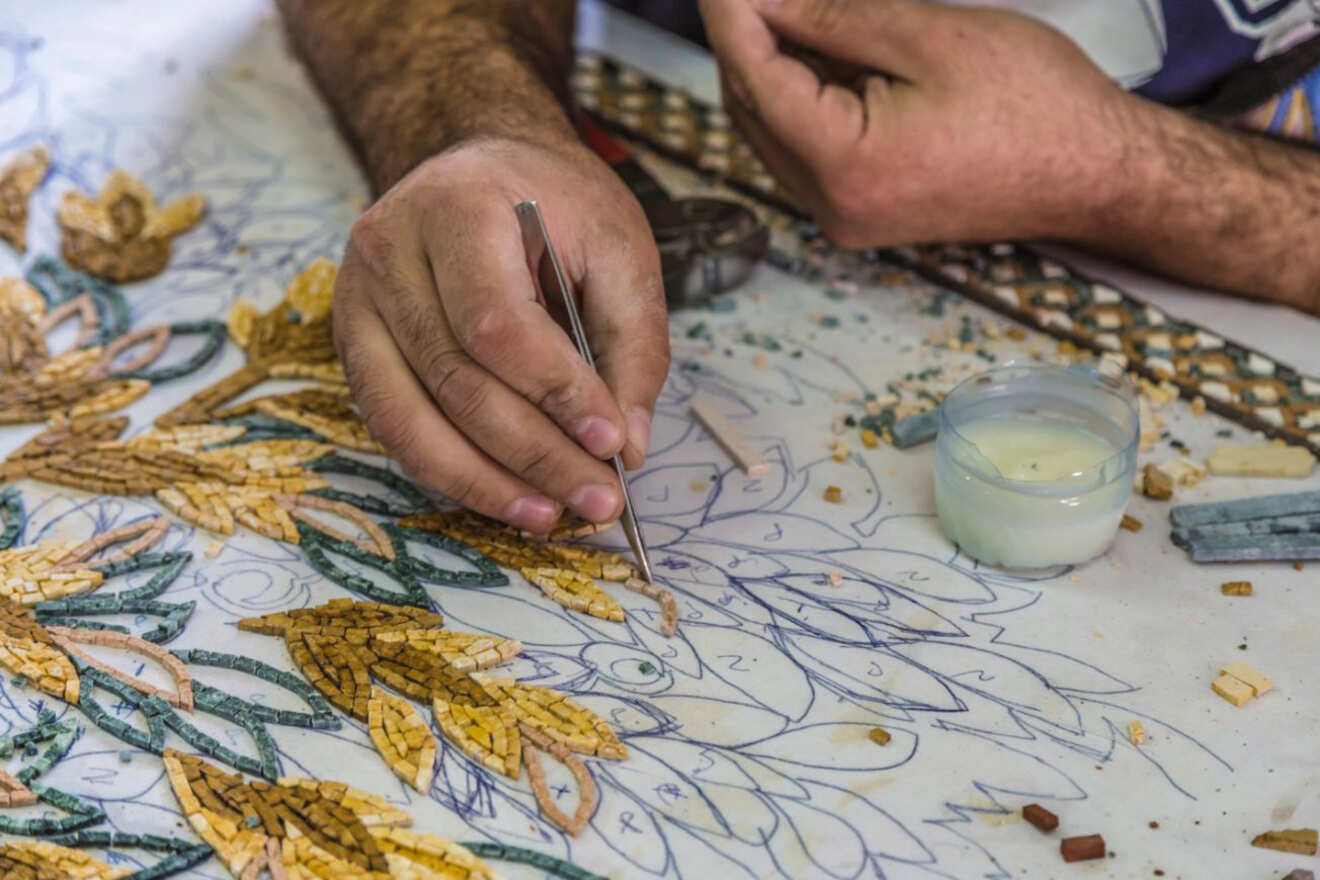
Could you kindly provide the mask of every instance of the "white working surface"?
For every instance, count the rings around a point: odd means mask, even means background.
[[[628,624],[607,624],[561,610],[517,578],[503,589],[427,588],[454,627],[521,638],[529,654],[509,669],[571,693],[615,723],[632,751],[625,763],[589,762],[603,797],[587,833],[570,842],[538,817],[525,783],[485,773],[446,745],[439,776],[425,798],[397,783],[353,720],[333,734],[270,726],[287,773],[342,780],[382,795],[411,812],[415,828],[462,840],[497,839],[560,855],[608,877],[1144,878],[1276,877],[1314,860],[1250,848],[1250,836],[1270,828],[1320,825],[1320,769],[1313,732],[1320,723],[1320,603],[1312,572],[1281,565],[1198,569],[1167,541],[1166,506],[1137,498],[1130,511],[1147,525],[1083,568],[1027,574],[981,569],[944,540],[933,517],[929,448],[863,450],[854,432],[831,434],[837,395],[879,390],[902,374],[938,364],[950,380],[985,366],[973,356],[921,348],[922,340],[984,310],[957,304],[943,320],[922,313],[932,289],[920,283],[843,300],[764,268],[727,313],[691,312],[673,317],[675,366],[659,407],[652,457],[632,485],[661,578],[679,594],[680,636],[660,638],[649,601],[614,589],[630,616]],[[284,283],[314,256],[337,253],[366,188],[304,76],[284,52],[272,11],[260,0],[213,4],[202,16],[161,0],[141,3],[59,2],[0,12],[0,158],[37,140],[51,145],[58,167],[35,199],[31,255],[56,251],[53,206],[69,185],[92,187],[115,165],[139,172],[162,198],[198,188],[213,206],[203,227],[183,237],[164,276],[126,289],[138,326],[183,316],[221,316],[240,294],[273,305]],[[198,610],[171,647],[217,647],[293,670],[281,641],[232,629],[235,618],[350,595],[315,574],[296,548],[240,533],[212,560],[201,554],[212,536],[177,524],[165,542],[196,554],[164,599],[198,601]],[[103,804],[113,828],[185,835],[156,757],[139,752],[120,764],[121,744],[58,703],[88,730],[44,781]],[[147,499],[109,499],[21,482],[28,518],[21,541],[76,537],[160,511]],[[711,394],[772,461],[771,475],[747,480],[690,421],[686,406],[696,392]],[[1240,307],[1259,319],[1208,325],[1315,371],[1314,326],[1279,311]],[[200,374],[162,386],[131,408],[132,431],[241,362],[233,346]],[[1220,664],[1245,661],[1275,679],[1275,691],[1237,710],[1209,690]],[[1175,403],[1159,412],[1201,458],[1227,423]],[[1315,477],[1303,483],[1211,479],[1177,496],[1184,501],[1320,486]],[[37,693],[0,679],[0,735],[34,722]],[[1103,832],[1114,858],[1064,866],[1057,837]],[[1061,815],[1061,831],[1044,838],[1016,815],[1034,801]],[[1256,582],[1253,598],[1223,598],[1217,584],[1242,577]],[[1150,739],[1136,748],[1123,734],[1130,720],[1143,719]],[[772,336],[778,352],[739,343],[744,331]],[[245,749],[243,735],[212,720],[198,723]],[[37,431],[29,426],[0,434],[5,452]],[[239,676],[224,683],[245,697],[266,687]],[[0,276],[17,273],[22,263],[0,248]],[[884,748],[865,737],[879,723],[894,735]],[[224,877],[214,860],[183,877]],[[845,488],[842,505],[821,500],[827,484]],[[829,458],[836,438],[851,447],[846,463]],[[1135,286],[1164,305],[1181,294]],[[509,878],[535,877],[523,867],[497,865]],[[831,330],[808,317],[828,314],[841,322]],[[713,342],[688,335],[702,321]],[[1173,454],[1164,443],[1142,463]]]

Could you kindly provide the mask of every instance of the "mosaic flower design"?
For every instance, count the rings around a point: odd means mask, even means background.
[[[110,175],[96,199],[75,190],[65,193],[58,208],[58,221],[63,232],[62,255],[70,265],[96,276],[119,283],[141,280],[159,274],[169,261],[171,241],[200,222],[206,208],[206,199],[198,193],[190,194],[159,208],[152,194],[138,179],[120,169]]]

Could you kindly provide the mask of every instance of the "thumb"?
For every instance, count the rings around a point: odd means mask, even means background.
[[[754,0],[761,15],[778,34],[826,55],[860,64],[903,79],[914,80],[924,70],[926,54],[924,49],[930,38],[930,29],[942,10],[918,0]]]

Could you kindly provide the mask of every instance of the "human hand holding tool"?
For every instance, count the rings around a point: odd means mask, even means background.
[[[622,504],[616,474],[601,460],[622,453],[629,466],[640,466],[646,452],[652,406],[667,373],[668,330],[656,255],[639,208],[610,171],[579,144],[567,158],[543,147],[509,142],[481,142],[464,145],[427,161],[392,189],[355,224],[336,285],[333,319],[337,347],[356,401],[371,432],[414,478],[462,505],[538,533],[550,529],[564,505],[588,521],[617,520]],[[599,373],[585,362],[543,305],[510,208],[533,191],[550,193],[560,213],[551,217],[570,245],[561,249],[565,271],[580,284],[584,324],[599,354]]]
[[[278,0],[291,34],[359,156],[378,200],[353,227],[335,290],[334,337],[359,409],[373,435],[414,479],[467,507],[538,533],[551,528],[564,506],[591,521],[614,521],[623,507],[616,473],[602,460],[621,452],[628,467],[640,467],[648,444],[652,407],[668,372],[668,328],[656,249],[641,208],[615,174],[580,141],[563,103],[572,50],[574,0],[484,0],[479,4],[407,0]],[[599,373],[588,366],[542,305],[512,213],[513,205],[535,196],[552,205],[546,217],[567,276],[580,295],[583,323],[595,350]]]
[[[579,354],[593,370],[595,362],[574,295],[567,282],[558,256],[549,238],[537,201],[525,201],[515,206],[525,250],[530,258],[544,289],[550,288],[546,294],[547,306],[552,296],[556,306],[561,305]],[[622,525],[639,567],[647,582],[654,582],[645,540],[633,506],[622,458],[616,454],[612,462],[618,477],[623,500]]]

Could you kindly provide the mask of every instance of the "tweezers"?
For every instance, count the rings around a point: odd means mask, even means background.
[[[528,254],[542,253],[550,262],[553,283],[563,304],[574,340],[581,356],[595,370],[595,364],[581,320],[576,300],[570,290],[559,259],[550,241],[537,201],[524,201],[515,206],[525,248]],[[621,486],[624,505],[621,524],[638,565],[645,579],[654,583],[645,540],[633,504],[621,456],[615,455],[613,461]]]

